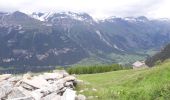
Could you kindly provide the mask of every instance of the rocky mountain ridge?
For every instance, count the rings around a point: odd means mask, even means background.
[[[151,67],[164,61],[169,59],[170,57],[170,44],[167,45],[159,51],[159,52],[152,56],[147,58],[145,62],[147,65]]]

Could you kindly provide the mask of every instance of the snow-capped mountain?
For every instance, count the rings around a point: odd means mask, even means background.
[[[67,12],[53,13],[53,12],[39,13],[33,12],[35,13],[33,13],[30,15],[31,17],[41,21],[47,21],[49,19],[55,20],[56,19],[68,19],[68,18],[81,21],[93,20],[93,18],[87,14],[85,13],[81,13]],[[52,19],[53,18],[55,19]]]
[[[30,15],[17,11],[12,13],[5,13],[1,12],[0,15],[0,65],[6,66],[7,65],[11,66],[14,65],[36,65],[34,66],[43,65],[67,65],[74,64],[80,61],[86,59],[90,59],[92,56],[101,61],[109,63],[117,63],[121,62],[125,55],[146,56],[148,55],[144,54],[138,53],[138,51],[144,51],[152,49],[159,49],[163,45],[170,42],[170,22],[163,20],[152,20],[142,16],[137,18],[131,17],[124,18],[114,17],[107,18],[103,20],[96,21],[89,15],[85,13],[62,12],[60,13],[34,13]]]
[[[105,21],[110,22],[123,21],[133,22],[131,23],[135,22],[133,23],[140,22],[146,22],[150,20],[144,16],[134,17],[126,17],[122,18],[124,17],[120,18],[122,17],[111,16],[111,17],[100,20],[98,21],[105,22]]]

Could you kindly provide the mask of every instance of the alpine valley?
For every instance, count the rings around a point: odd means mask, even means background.
[[[114,17],[107,18],[100,20],[96,20],[92,18],[89,14],[85,13],[62,12],[60,13],[37,13],[27,14],[17,11],[12,13],[0,12],[0,66],[40,66],[52,66],[61,65],[63,66],[77,64],[93,64],[110,63],[129,64],[137,60],[144,60],[148,56],[153,54],[165,45],[170,42],[170,20],[166,19],[149,19],[143,16],[135,17],[128,17],[124,18]]]

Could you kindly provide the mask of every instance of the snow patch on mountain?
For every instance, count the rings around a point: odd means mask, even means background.
[[[113,45],[111,44],[104,38],[99,30],[96,30],[96,32],[100,39],[104,42],[109,46],[121,51],[125,51],[120,48],[115,44]]]
[[[30,15],[30,16],[35,19],[42,21],[47,21],[48,19],[52,20],[59,19],[72,19],[80,21],[88,22],[92,23],[94,21],[92,17],[89,15],[85,13],[80,13],[68,12],[64,12],[54,13],[56,12],[52,13],[54,12],[42,13],[37,13],[35,12]]]
[[[135,22],[146,22],[150,20],[148,19],[144,16],[134,17],[120,17],[113,16],[103,19],[99,20],[99,22],[107,22],[105,21],[113,23],[119,21],[123,21],[132,22],[130,23]]]
[[[85,13],[81,13],[67,12],[63,12],[59,13],[55,13],[57,14],[64,15],[59,17],[60,18],[69,18],[81,21],[86,21],[92,18],[92,17]]]
[[[53,15],[55,13],[50,12],[44,13],[35,13],[35,12],[30,16],[33,18],[37,19],[41,21],[46,21],[49,17]]]
[[[145,22],[149,20],[144,16],[140,16],[138,17],[128,17],[122,18],[125,20],[129,22]]]
[[[137,21],[136,18],[130,17],[125,17],[124,20],[131,22],[136,22]]]
[[[86,18],[82,18],[81,14],[69,12],[67,12],[65,13],[73,19],[82,21],[86,20]]]
[[[121,49],[115,44],[114,43],[113,47],[118,50],[123,51],[125,51]]]
[[[104,38],[99,30],[96,31],[96,32],[100,39],[108,45],[108,46],[113,47],[108,41]]]

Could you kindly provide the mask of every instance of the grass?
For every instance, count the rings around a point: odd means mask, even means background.
[[[84,81],[85,81],[86,84],[81,85],[77,86],[77,90],[82,94],[86,95],[87,97],[92,96],[94,97],[90,100],[169,100],[170,96],[170,62],[163,62],[165,63],[159,65],[152,68],[139,69],[135,70],[123,70],[110,72],[94,74],[90,74],[78,75],[78,78]]]
[[[88,58],[83,59],[77,63],[73,65],[97,65],[95,64],[99,65],[104,64],[108,63],[106,64],[118,63],[122,65],[128,65],[133,63],[138,60],[140,61],[141,60],[145,60],[147,56],[146,57],[146,53],[145,52],[145,56],[144,53],[140,52],[139,54],[121,54],[123,55],[114,53],[104,54],[100,54],[103,56],[101,57],[94,55],[92,55]]]

